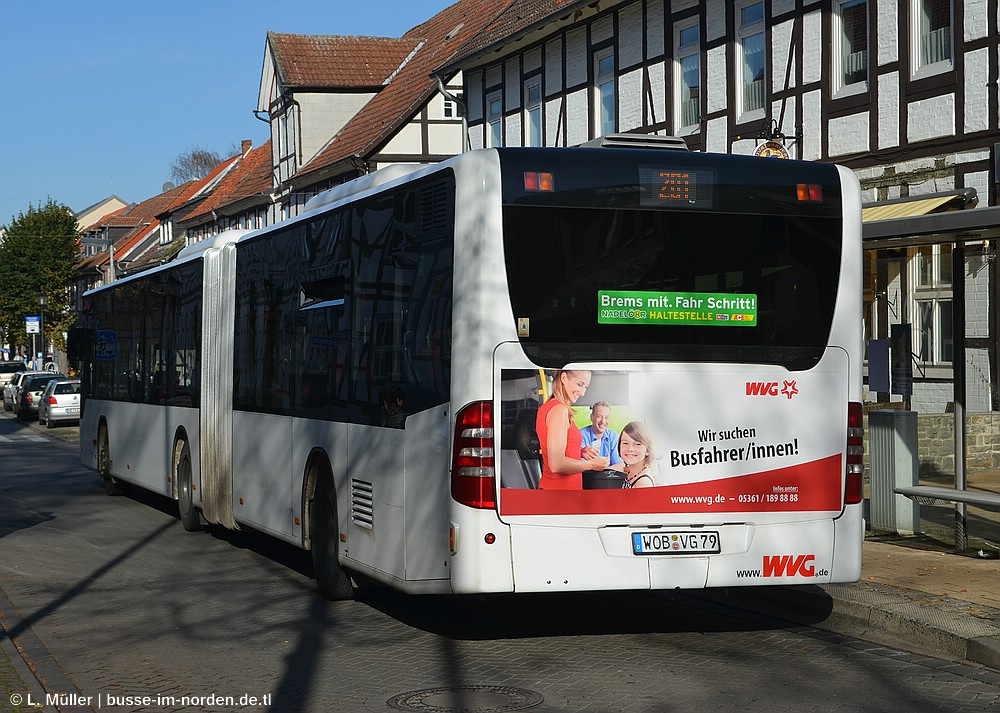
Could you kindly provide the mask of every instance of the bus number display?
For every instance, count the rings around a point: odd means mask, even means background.
[[[672,168],[668,166],[659,167],[643,166],[639,168],[640,205],[644,207],[703,209],[712,208],[713,181],[712,172],[707,170],[696,170]]]

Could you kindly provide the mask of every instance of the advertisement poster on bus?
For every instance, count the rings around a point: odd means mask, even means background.
[[[774,370],[703,365],[695,370],[689,365],[683,369],[585,372],[586,390],[572,405],[573,423],[590,437],[599,430],[606,455],[613,441],[619,462],[604,470],[584,472],[570,489],[548,489],[540,479],[542,467],[537,411],[552,395],[553,370],[503,370],[502,379],[501,453],[498,462],[501,478],[500,515],[755,512],[836,512],[842,507],[846,416],[846,388],[843,373],[814,369],[791,374]],[[622,487],[624,480],[641,472],[648,475],[631,487]]]

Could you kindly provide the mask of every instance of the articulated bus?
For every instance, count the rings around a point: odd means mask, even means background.
[[[835,165],[628,146],[475,150],[431,166],[390,167],[317,195],[300,216],[247,234],[228,232],[185,249],[175,261],[88,292],[76,334],[86,396],[81,421],[81,462],[99,473],[110,493],[132,485],[175,499],[183,527],[251,528],[311,551],[319,590],[329,599],[350,597],[361,581],[415,593],[549,592],[845,582],[859,579],[862,541],[862,344],[860,190],[852,172]],[[623,489],[612,473],[594,471],[573,491],[538,488],[541,468],[536,416],[559,370],[590,372],[589,387],[570,412],[578,425],[587,426],[594,402],[608,404],[612,430],[640,421],[651,442],[653,487]]]

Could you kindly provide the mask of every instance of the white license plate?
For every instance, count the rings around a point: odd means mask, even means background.
[[[637,555],[682,554],[712,554],[721,552],[719,532],[715,531],[655,531],[651,532],[632,532],[632,543],[633,553]]]
[[[76,414],[80,411],[78,407],[67,407],[66,409],[66,413],[69,414]]]

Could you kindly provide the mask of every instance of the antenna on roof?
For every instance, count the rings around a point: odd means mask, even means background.
[[[175,185],[170,181],[166,181],[162,186],[161,192],[165,193],[175,188]]]

